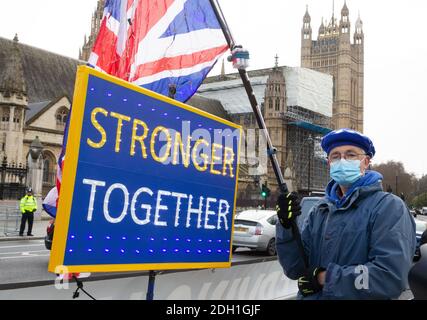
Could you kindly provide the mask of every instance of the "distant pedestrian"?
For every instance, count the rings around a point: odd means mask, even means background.
[[[19,236],[23,236],[24,234],[25,226],[28,219],[28,230],[27,235],[31,237],[33,236],[32,231],[33,224],[34,218],[34,212],[36,212],[37,208],[37,202],[34,196],[31,188],[28,188],[26,194],[20,201],[20,210],[22,214]]]

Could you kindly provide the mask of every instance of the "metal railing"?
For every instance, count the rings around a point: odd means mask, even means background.
[[[1,206],[0,209],[0,230],[3,232],[4,236],[15,236],[19,234],[20,223],[21,219],[21,214],[19,208],[19,204],[15,205]]]
[[[26,183],[28,168],[20,164],[16,164],[14,163],[8,164],[5,156],[0,166],[0,200],[18,200],[25,195]]]

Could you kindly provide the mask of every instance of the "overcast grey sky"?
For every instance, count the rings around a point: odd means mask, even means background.
[[[364,23],[365,41],[365,133],[372,138],[377,150],[377,155],[374,159],[374,164],[392,160],[404,162],[406,170],[420,176],[427,173],[427,148],[426,143],[427,133],[427,80],[427,44],[425,40],[427,1],[423,0],[396,1],[378,0],[347,0],[353,32],[359,10]],[[305,8],[308,3],[311,16],[313,32],[316,38],[321,18],[330,19],[332,14],[332,0],[219,0],[236,41],[248,48],[251,53],[251,69],[255,69],[273,66],[276,53],[280,56],[280,65],[300,66],[300,35]],[[36,1],[22,0],[0,0],[0,36],[11,39],[17,32],[21,42],[71,57],[77,58],[79,48],[83,43],[83,37],[90,32],[90,21],[92,13],[96,6],[97,0],[40,0]],[[339,17],[344,0],[335,0],[335,14]],[[226,72],[233,72],[232,68],[227,65]],[[211,74],[219,73],[218,65]]]

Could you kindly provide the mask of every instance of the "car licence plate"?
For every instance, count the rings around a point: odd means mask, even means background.
[[[248,228],[242,227],[235,227],[235,231],[240,232],[248,232]]]

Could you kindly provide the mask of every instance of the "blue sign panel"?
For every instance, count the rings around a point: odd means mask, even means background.
[[[53,247],[49,270],[53,272],[58,265],[66,266],[70,272],[94,272],[219,267],[230,267],[230,254],[237,186],[240,134],[241,128],[234,124],[178,102],[85,67],[79,67],[69,132]]]

